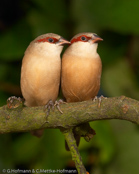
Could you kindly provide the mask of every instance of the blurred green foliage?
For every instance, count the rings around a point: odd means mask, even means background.
[[[139,100],[139,11],[139,0],[93,0],[86,1],[82,0],[46,0],[19,0],[1,0],[0,3],[0,106],[5,105],[8,97],[14,95],[21,96],[20,87],[20,71],[22,58],[26,48],[33,39],[39,35],[50,32],[59,34],[70,40],[76,33],[89,31],[96,33],[104,39],[104,42],[99,43],[98,51],[102,59],[103,69],[100,93],[106,96],[115,96],[124,95]],[[122,174],[134,174],[139,173],[138,163],[139,159],[138,146],[139,148],[139,130],[137,126],[125,121],[117,121],[101,121],[91,123],[97,134],[90,143],[86,143],[83,139],[80,144],[80,151],[88,171],[93,171],[94,174],[113,174],[117,173]],[[64,139],[59,130],[46,130],[42,138],[39,139],[30,135],[29,133],[16,133],[4,135],[0,135],[0,173],[3,168],[22,169],[61,169],[74,166],[72,165],[70,153],[65,151],[64,144]]]

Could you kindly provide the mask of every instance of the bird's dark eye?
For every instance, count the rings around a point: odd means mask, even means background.
[[[54,39],[53,38],[49,38],[48,41],[52,43],[53,41],[54,43]]]
[[[82,41],[86,41],[87,38],[84,36],[82,36],[81,39]]]

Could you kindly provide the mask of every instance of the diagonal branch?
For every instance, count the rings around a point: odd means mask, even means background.
[[[7,107],[7,105],[0,107],[0,133],[19,132],[29,131],[31,130],[43,128],[63,128],[68,129],[72,127],[76,126],[80,124],[92,121],[108,119],[118,119],[127,120],[137,124],[139,124],[139,101],[123,96],[119,97],[107,98],[102,99],[100,107],[98,107],[98,101],[97,99],[94,103],[93,101],[89,101],[74,103],[63,104],[60,106],[62,111],[64,111],[62,115],[56,108],[54,111],[50,111],[50,115],[46,118],[46,114],[43,109],[43,107],[23,107],[20,100],[19,104],[14,105],[14,109]]]
[[[65,137],[66,142],[67,140],[68,146],[69,147],[72,157],[72,159],[75,163],[76,167],[78,171],[78,173],[82,174],[86,174],[87,173],[82,161],[82,159],[78,150],[78,148],[76,144],[76,141],[73,134],[72,129],[67,129],[66,131],[62,131],[62,132]]]

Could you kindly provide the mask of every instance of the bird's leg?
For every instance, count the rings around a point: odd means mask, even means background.
[[[102,100],[103,99],[107,99],[107,97],[105,97],[102,95],[99,97],[95,96],[93,100],[94,103],[98,98],[98,108],[100,108]]]
[[[44,110],[45,112],[47,108],[48,109],[46,113],[47,118],[50,112],[51,107],[53,111],[54,109],[54,102],[52,100],[48,100],[50,101],[44,106]]]
[[[93,101],[94,102],[99,98],[96,96],[92,99]]]

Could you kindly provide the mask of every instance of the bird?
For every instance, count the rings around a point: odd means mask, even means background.
[[[65,44],[69,44],[70,42],[61,36],[57,34],[52,33],[48,33],[39,36],[30,43],[26,50],[22,61],[21,72],[21,77],[20,82],[21,90],[24,100],[25,98],[25,102],[24,104],[29,107],[42,106],[50,103],[48,102],[50,101],[55,102],[58,96],[59,90],[60,81],[61,69],[61,59],[60,55],[62,51],[64,43]],[[42,131],[37,130],[39,131],[34,132],[33,134],[39,137],[41,136],[42,132]]]
[[[66,100],[67,103],[73,102],[77,102],[86,101],[92,99],[94,99],[96,95],[97,95],[100,88],[100,84],[102,69],[102,62],[98,53],[97,52],[98,42],[104,40],[96,34],[95,33],[87,32],[83,32],[85,33],[80,33],[76,35],[70,40],[71,44],[69,46],[65,51],[62,57],[62,65],[61,86],[63,95]],[[77,145],[78,145],[80,140],[80,135],[76,140]]]

